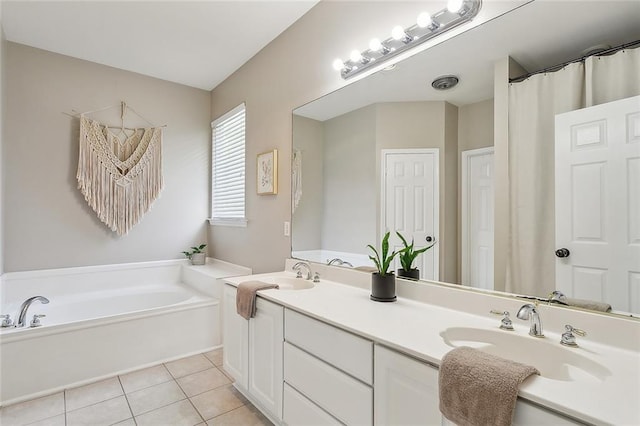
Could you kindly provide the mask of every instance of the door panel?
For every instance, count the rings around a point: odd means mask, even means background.
[[[382,150],[382,161],[383,181],[381,219],[382,228],[381,234],[391,231],[390,244],[391,248],[395,250],[402,248],[402,241],[396,236],[395,231],[400,232],[409,242],[413,238],[415,242],[414,248],[418,249],[432,244],[426,241],[428,236],[438,241],[439,235],[439,202],[438,169],[439,154],[437,149],[416,149],[412,150]],[[419,256],[413,265],[420,269],[420,275],[422,279],[439,280],[439,243],[432,248]],[[394,270],[401,267],[397,257],[393,266]]]
[[[636,311],[640,306],[640,294],[637,277],[640,272],[640,97],[635,97],[556,115],[556,248],[567,248],[571,255],[556,259],[556,287],[568,296],[605,301],[621,311]]]

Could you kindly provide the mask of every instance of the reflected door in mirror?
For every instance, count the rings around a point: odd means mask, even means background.
[[[567,296],[607,302],[620,311],[640,312],[640,96],[626,99],[557,115],[556,126],[556,246],[566,248],[570,256],[556,257],[556,287]]]
[[[382,234],[391,231],[390,246],[393,250],[401,249],[404,245],[394,232],[400,232],[410,244],[413,238],[415,250],[431,245],[435,239],[436,245],[419,256],[412,267],[420,269],[420,279],[439,280],[439,246],[438,242],[439,228],[439,204],[438,177],[439,149],[390,149],[382,151],[383,190],[381,200],[381,212]],[[395,270],[401,267],[397,258],[395,258]]]

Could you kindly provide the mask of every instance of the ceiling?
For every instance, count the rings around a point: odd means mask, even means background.
[[[7,40],[18,43],[178,83],[210,91],[240,67],[316,4],[318,0],[277,1],[273,0],[250,1],[13,1],[2,0],[2,24]]]
[[[409,101],[447,101],[458,106],[465,105],[493,98],[494,63],[510,55],[528,71],[535,71],[583,56],[583,50],[603,43],[613,46],[640,39],[640,1],[582,0],[536,0],[529,3],[517,5],[515,9],[434,46],[399,63],[390,71],[380,71],[295,110],[296,114],[323,121],[373,103]],[[452,74],[460,77],[460,84],[449,91],[436,91],[431,86],[432,80],[438,76]],[[483,10],[497,5],[485,0]]]

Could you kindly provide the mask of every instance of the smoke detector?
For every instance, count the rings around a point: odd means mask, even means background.
[[[432,87],[437,90],[446,90],[450,89],[454,87],[458,84],[459,80],[457,76],[451,75],[445,75],[435,78],[431,84]]]

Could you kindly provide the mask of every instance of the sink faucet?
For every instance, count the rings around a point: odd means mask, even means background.
[[[292,268],[292,270],[296,272],[296,277],[298,278],[302,278],[302,274],[301,270],[302,268],[306,268],[307,272],[306,277],[307,280],[311,280],[312,276],[311,268],[310,267],[308,263],[304,262],[300,261],[302,262],[297,262]]]
[[[17,327],[24,327],[26,324],[26,317],[28,309],[32,303],[38,301],[44,304],[48,304],[49,300],[45,297],[41,296],[35,296],[29,298],[23,302],[20,308],[20,311],[18,319]]]
[[[517,318],[524,320],[530,320],[530,328],[529,335],[536,337],[544,337],[542,326],[542,322],[540,318],[539,314],[536,308],[533,304],[525,304],[518,310],[517,314]]]

